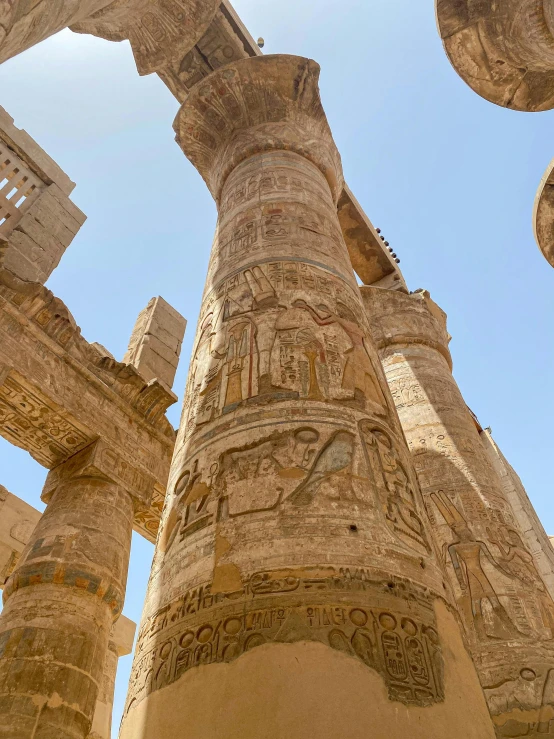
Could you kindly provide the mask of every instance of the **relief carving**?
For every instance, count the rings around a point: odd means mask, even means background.
[[[446,493],[441,490],[429,495],[452,534],[450,540],[444,543],[443,548],[447,561],[454,571],[464,609],[469,616],[478,640],[486,642],[493,640],[519,640],[533,638],[548,642],[554,635],[554,606],[539,575],[534,566],[531,556],[524,547],[520,536],[515,530],[501,523],[494,523],[484,527],[483,536],[476,535],[464,516]],[[491,549],[494,544],[497,553]]]
[[[364,570],[328,567],[323,570],[297,570],[255,572],[241,590],[230,593],[213,593],[210,585],[197,587],[161,609],[143,624],[140,631],[126,710],[151,693],[176,681],[187,671],[199,665],[232,661],[248,651],[265,644],[316,641],[358,660],[381,675],[387,685],[390,700],[425,706],[444,700],[444,672],[441,645],[435,625],[431,598],[403,583],[402,599],[396,599],[382,582],[373,578]],[[406,611],[404,597],[414,598],[412,606]]]
[[[74,422],[63,416],[63,410],[59,408],[17,373],[11,370],[0,385],[0,433],[13,444],[27,451],[40,463],[49,468],[53,467],[71,456],[92,442],[91,436]]]
[[[417,486],[407,473],[408,466],[402,462],[393,439],[385,430],[371,422],[365,420],[360,422],[359,427],[368,466],[372,473],[375,484],[386,492],[386,521],[395,534],[409,546],[428,555],[431,549],[422,516],[418,512],[417,498],[420,494]]]
[[[366,330],[356,317],[355,305],[346,284],[329,274],[305,264],[276,262],[246,270],[227,281],[207,296],[201,316],[199,336],[194,350],[185,405],[187,438],[200,426],[245,405],[270,403],[287,399],[306,399],[324,402],[335,401],[382,416],[388,416],[387,401],[380,387],[376,362],[366,343]],[[306,297],[318,300],[314,307],[306,301]]]

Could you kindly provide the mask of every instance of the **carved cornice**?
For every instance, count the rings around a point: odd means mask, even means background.
[[[344,186],[340,156],[333,140],[320,99],[318,84],[320,67],[314,60],[289,55],[274,55],[240,60],[215,71],[194,87],[179,113],[174,124],[177,142],[204,179],[214,198],[218,200],[227,177],[239,163],[256,154],[276,150],[285,150],[297,153],[314,163],[324,173],[336,203]]]
[[[479,3],[472,0],[436,0],[436,13],[439,30],[447,54],[455,70],[470,87],[481,96],[493,103],[516,110],[529,111],[548,110],[554,107],[554,7],[549,0],[483,0]]]

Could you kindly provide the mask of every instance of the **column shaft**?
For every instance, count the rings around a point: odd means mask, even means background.
[[[410,295],[363,287],[362,294],[390,387],[413,458],[429,516],[448,571],[498,736],[507,737],[554,735],[554,605],[525,542],[524,534],[497,475],[480,440],[477,426],[452,376],[445,315],[424,292]]]
[[[442,571],[434,552],[408,452],[369,330],[337,217],[336,201],[342,189],[341,165],[318,97],[318,66],[310,60],[283,56],[243,60],[215,72],[194,89],[175,122],[179,143],[205,179],[219,205],[219,218],[192,358],[183,415],[140,633],[121,739],[171,739],[326,738],[419,739],[491,739],[492,727],[473,667],[448,604]]]
[[[83,739],[89,733],[106,657],[111,627],[121,611],[125,588],[133,518],[133,503],[130,495],[108,479],[77,474],[59,482],[4,592],[5,607],[0,617],[0,736],[9,739]]]

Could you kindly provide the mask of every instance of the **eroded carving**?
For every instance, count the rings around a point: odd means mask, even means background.
[[[241,590],[230,593],[213,593],[210,585],[197,587],[151,616],[141,627],[126,710],[151,693],[177,680],[187,671],[199,665],[231,661],[248,651],[264,644],[317,641],[359,660],[382,676],[388,687],[390,699],[406,704],[429,705],[444,699],[444,681],[441,645],[434,621],[431,599],[404,583],[403,597],[410,595],[418,604],[403,612],[403,601],[387,593],[387,586],[362,570],[329,567],[325,569],[256,572]]]

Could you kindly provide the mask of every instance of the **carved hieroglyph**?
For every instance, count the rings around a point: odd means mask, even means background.
[[[380,717],[379,737],[443,737],[447,722],[454,737],[491,737],[493,732],[475,673],[459,639],[456,622],[448,615],[451,631],[445,628],[447,590],[431,541],[413,469],[368,327],[338,221],[336,204],[343,187],[340,161],[320,103],[316,62],[296,57],[277,56],[244,60],[220,69],[195,87],[176,120],[177,141],[202,175],[219,205],[219,218],[193,352],[181,424],[121,732],[123,739],[232,736],[251,737],[366,736],[368,722]],[[306,675],[314,668],[315,683],[305,691],[302,678],[278,665],[290,653]],[[244,669],[256,671],[256,695],[252,695],[239,677]],[[366,693],[360,714],[353,695],[362,685]],[[476,706],[469,730],[465,715],[468,700]],[[451,649],[458,652],[460,673],[452,670]],[[357,727],[349,729],[343,714],[355,715]],[[274,693],[271,683],[284,678],[286,682]],[[343,664],[348,673],[346,680],[336,677]],[[330,697],[341,690],[340,708]]]
[[[480,439],[475,423],[452,376],[445,314],[422,292],[411,295],[364,287],[362,293],[393,396],[414,461],[428,514],[466,626],[466,631],[499,737],[529,737],[554,736],[554,605],[534,559],[527,547],[525,535]]]
[[[550,110],[554,105],[554,6],[550,0],[480,0],[435,0],[438,25],[447,55],[456,71],[473,90],[486,99],[501,106],[524,111]]]
[[[95,35],[111,41],[129,40],[135,59],[139,73],[143,75],[161,70],[173,62],[180,62],[191,50],[207,30],[213,20],[221,0],[113,0],[110,4],[82,21],[72,25],[72,30]]]

